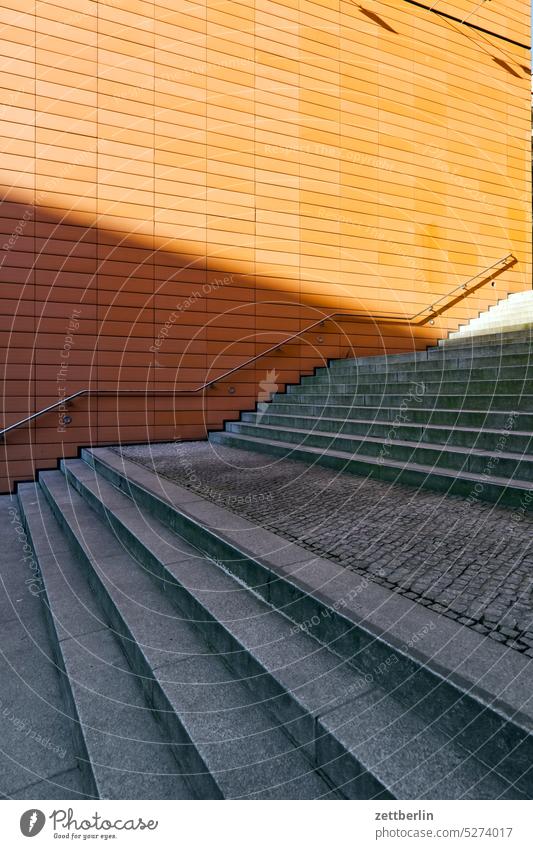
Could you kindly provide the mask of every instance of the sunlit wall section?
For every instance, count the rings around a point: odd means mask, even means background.
[[[206,337],[210,376],[215,377],[251,356],[255,333],[254,253],[255,193],[253,150],[255,103],[254,69],[255,12],[253,3],[223,2],[214,4],[207,3],[207,112],[206,116],[207,154],[206,183],[207,219],[206,267],[208,272],[206,301],[207,307]],[[218,415],[227,417],[236,404],[249,406],[256,391],[248,375],[243,375],[236,381],[231,383],[232,395],[221,387],[212,392],[212,404]]]
[[[327,313],[344,309],[341,276],[340,230],[341,208],[340,183],[341,106],[340,93],[340,3],[309,3],[300,9],[300,97],[299,112],[300,134],[300,268],[301,274],[300,289],[302,302],[313,307],[315,319],[326,306]],[[325,326],[311,336],[307,353],[312,359],[320,350],[326,356],[337,356],[337,349],[330,344],[329,327]],[[303,315],[302,324],[310,319]]]
[[[154,8],[152,3],[142,1],[132,4],[124,0],[114,0],[113,4],[98,3],[98,151],[97,206],[98,256],[98,336],[96,344],[97,376],[96,388],[113,393],[117,388],[140,391],[151,390],[155,387],[150,348],[153,338],[154,314],[153,289],[154,165]],[[98,397],[98,441],[112,441],[119,425],[126,441],[142,438],[153,423],[153,399],[140,396],[117,401],[114,397]]]
[[[155,186],[154,227],[155,245],[154,261],[155,275],[155,321],[153,329],[153,366],[156,385],[162,389],[193,388],[204,381],[207,367],[206,324],[206,302],[207,180],[207,92],[207,10],[205,2],[176,4],[168,0],[154,6],[155,48],[155,137],[154,142]],[[169,396],[155,399],[155,435],[186,438],[196,431],[202,419],[200,402],[188,396],[182,401]]]
[[[300,190],[301,136],[300,107],[300,15],[298,2],[277,3],[259,0],[256,5],[255,44],[255,83],[256,95],[255,118],[255,227],[257,351],[299,330],[301,313]],[[256,372],[256,385],[293,378],[299,366],[300,346],[287,346],[277,361],[260,363]]]
[[[98,326],[97,231],[95,224],[97,216],[98,82],[96,1],[75,0],[66,10],[61,4],[43,2],[36,5],[35,49],[35,255],[35,338],[33,343],[34,381],[34,411],[64,398],[91,385],[97,372],[95,340]],[[35,461],[50,464],[58,457],[76,451],[78,442],[96,425],[92,410],[87,409],[83,417],[74,418],[66,405],[37,421],[30,452]]]

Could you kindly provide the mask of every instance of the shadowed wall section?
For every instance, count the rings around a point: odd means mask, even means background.
[[[7,437],[0,472],[3,492],[86,444],[198,438],[244,408],[253,408],[261,392],[295,379],[328,357],[406,350],[427,345],[509,292],[530,287],[530,81],[526,48],[451,22],[401,0],[382,2],[235,2],[163,4],[74,0],[68,8],[45,2],[22,13],[2,3],[1,110],[3,202],[0,239],[4,421],[9,424],[80,388],[159,390],[194,388],[327,314],[340,310],[412,314],[511,251],[518,261],[497,278],[423,328],[358,321],[331,322],[213,388],[206,395],[85,399],[66,411],[70,424],[52,413]],[[475,22],[516,42],[529,42],[529,8],[517,0],[499,0],[497,7],[483,6]],[[473,3],[454,0],[454,9],[470,11]]]

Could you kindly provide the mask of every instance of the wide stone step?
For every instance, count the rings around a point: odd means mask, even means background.
[[[42,578],[44,593],[43,598],[63,688],[70,711],[73,737],[88,795],[104,799],[189,799],[193,796],[178,768],[169,746],[148,706],[137,678],[128,665],[120,645],[87,581],[82,565],[61,529],[40,487],[32,483],[19,485],[18,495],[25,522]],[[64,481],[58,472],[46,477],[56,494],[58,510],[67,511],[71,507],[65,499]],[[81,529],[77,524],[77,517],[72,514],[73,533],[85,532],[90,540],[101,531],[95,516]],[[54,485],[54,478],[62,485],[58,490]]]
[[[198,592],[213,592],[213,587],[203,589],[202,580],[210,565],[201,553],[156,522],[148,523],[132,502],[104,481],[96,481],[92,470],[82,461],[66,465],[68,480],[60,473],[46,473],[41,477],[45,492],[68,534],[77,542],[78,555],[89,575],[89,583],[119,637],[134,674],[141,683],[154,715],[164,728],[179,766],[199,798],[317,799],[331,796],[331,789],[317,773],[303,749],[296,746],[268,711],[260,694],[250,692],[241,679],[228,669],[223,648],[205,638],[214,636],[211,622],[203,622],[176,606],[176,576],[186,576]],[[84,472],[93,480],[93,490],[83,485]]]
[[[240,418],[244,423],[267,425],[280,428],[297,428],[308,432],[323,431],[330,433],[349,434],[379,438],[383,440],[398,438],[412,442],[437,443],[443,445],[452,445],[494,451],[500,440],[504,440],[506,449],[511,452],[528,453],[533,447],[533,434],[529,431],[520,432],[486,428],[474,430],[470,427],[445,427],[437,425],[414,424],[405,422],[399,419],[393,423],[389,420],[355,419],[332,418],[297,415],[283,415],[268,411],[263,413],[243,413]]]
[[[488,362],[488,358],[495,361],[523,363],[529,360],[533,343],[533,333],[525,334],[506,334],[504,339],[501,334],[494,334],[492,338],[484,336],[477,345],[473,339],[459,340],[441,340],[437,346],[429,347],[424,350],[390,354],[369,355],[360,357],[346,357],[332,360],[330,364],[332,368],[348,363],[354,363],[374,369],[388,368],[400,364],[404,367],[410,367],[429,362],[436,362],[436,368],[445,363],[459,360],[467,364],[473,361]]]
[[[509,328],[513,331],[526,329],[533,324],[533,310],[530,308],[519,308],[519,306],[499,311],[489,312],[472,321],[467,325],[462,327],[466,330],[474,330],[480,328],[491,327],[496,329],[505,328]],[[457,334],[464,331],[457,330],[453,334]]]
[[[471,409],[453,409],[445,410],[433,407],[400,405],[392,406],[378,404],[374,405],[336,404],[331,399],[318,405],[311,401],[291,400],[291,395],[283,395],[265,407],[264,414],[270,413],[291,416],[309,416],[315,418],[369,419],[380,421],[420,424],[427,424],[469,427],[477,430],[483,428],[509,430],[513,421],[515,430],[522,432],[531,432],[533,428],[533,414],[513,412],[512,419],[508,411],[487,411]]]
[[[531,490],[531,483],[487,473],[481,476],[476,473],[426,465],[412,461],[407,462],[365,454],[354,455],[334,449],[324,450],[315,446],[294,444],[285,440],[270,440],[223,431],[210,433],[211,442],[262,452],[287,459],[294,459],[326,466],[355,474],[374,477],[380,480],[426,488],[452,495],[457,494],[468,496],[475,493],[477,499],[518,507],[522,505],[525,495]]]
[[[474,320],[467,325],[464,325],[456,331],[453,331],[448,338],[467,337],[471,335],[479,335],[485,332],[495,333],[500,332],[516,332],[522,330],[528,330],[533,324],[533,312],[529,310],[520,311],[516,309],[502,314],[495,313],[491,315],[486,315]]]
[[[265,424],[250,424],[243,422],[229,422],[226,428],[226,433],[241,434],[264,440],[282,441],[304,447],[311,446],[327,451],[334,450],[356,457],[360,455],[376,458],[381,464],[390,458],[408,466],[411,462],[434,469],[442,468],[467,472],[481,476],[495,473],[510,480],[515,478],[523,482],[533,481],[533,456],[509,453],[503,437],[500,447],[489,451],[452,445],[424,443],[402,440],[393,432],[389,438],[343,434],[286,427],[281,428]]]
[[[393,369],[394,363],[390,364],[389,368],[378,371],[362,367],[357,368],[355,360],[355,365],[335,368],[320,367],[316,369],[315,374],[302,377],[300,385],[335,383],[344,380],[351,382],[358,381],[381,381],[389,383],[404,383],[410,381],[436,383],[449,380],[452,375],[456,380],[467,384],[472,380],[478,381],[483,380],[493,381],[510,379],[524,381],[533,381],[533,362],[525,365],[502,366],[501,361],[488,366],[460,367],[457,362],[454,366],[447,364],[441,368],[436,368],[434,362],[422,363],[409,369],[397,365]]]
[[[456,337],[450,337],[439,341],[438,347],[429,349],[428,353],[436,355],[442,354],[442,350],[451,348],[457,350],[481,352],[493,351],[497,352],[515,345],[522,349],[526,349],[531,346],[533,336],[532,328],[529,326],[521,329],[504,332],[493,331],[486,334],[464,336],[460,334]]]
[[[488,310],[472,320],[469,324],[464,326],[470,327],[488,321],[507,321],[512,319],[517,330],[521,325],[533,324],[533,307],[529,304],[508,302],[488,309]]]
[[[243,518],[205,500],[190,490],[155,475],[152,471],[128,460],[108,448],[82,451],[83,458],[98,470],[99,475],[127,494],[139,510],[157,519],[215,559],[218,564],[289,619],[321,645],[366,673],[365,677],[403,705],[402,723],[391,726],[405,742],[403,721],[415,714],[423,718],[424,728],[440,729],[473,754],[481,752],[483,764],[491,765],[495,774],[508,776],[515,786],[533,792],[531,738],[525,730],[533,721],[519,708],[529,690],[526,658],[515,655],[509,658],[500,645],[365,580],[328,560],[320,558]],[[424,624],[435,628],[435,637],[410,650],[410,635]],[[420,750],[412,743],[403,753],[414,768]],[[361,730],[359,714],[352,718],[347,710],[343,718]],[[454,784],[455,774],[443,776],[441,784]],[[386,750],[390,739],[384,731],[380,741]],[[252,631],[261,630],[256,617]],[[428,795],[441,789],[433,786]],[[513,681],[512,694],[507,682]]]
[[[481,340],[489,337],[493,338],[497,332],[502,337],[513,331],[516,325],[512,325],[508,326],[503,323],[494,323],[458,332],[457,335],[450,335],[447,341],[448,345],[461,340],[475,340],[476,344],[481,344]]]
[[[346,358],[333,360],[325,369],[337,373],[341,373],[353,371],[364,373],[388,374],[392,372],[401,371],[409,374],[431,370],[443,373],[447,370],[464,370],[468,372],[475,368],[483,369],[496,367],[497,370],[512,367],[526,368],[532,364],[532,351],[530,346],[520,353],[515,352],[515,346],[510,346],[502,351],[496,353],[492,352],[478,357],[472,350],[456,354],[452,348],[446,350],[442,356],[429,356],[429,352],[425,352],[415,359],[406,359],[397,360],[397,355],[393,354],[387,357],[363,358]],[[321,372],[321,367],[316,371]]]
[[[436,408],[442,410],[472,409],[480,411],[513,411],[528,412],[533,411],[533,395],[522,394],[518,397],[513,394],[482,394],[456,391],[455,393],[441,394],[423,393],[420,398],[426,408]],[[372,393],[356,392],[351,393],[333,390],[327,391],[320,387],[313,391],[290,392],[283,396],[293,403],[297,400],[304,404],[322,405],[327,404],[338,406],[354,407],[363,406],[373,407],[381,405],[400,408],[404,405],[413,405],[412,386],[405,393],[388,391],[381,394],[376,391]],[[272,398],[273,403],[283,403],[282,394],[276,393]]]
[[[301,383],[287,386],[287,394],[301,395],[327,391],[337,394],[364,393],[375,393],[376,389],[385,394],[389,393],[421,396],[425,394],[432,395],[442,394],[446,396],[456,392],[459,381],[464,388],[464,397],[474,397],[478,395],[515,395],[519,397],[529,391],[533,385],[524,376],[513,379],[505,379],[498,376],[497,380],[468,378],[461,381],[461,374],[454,380],[450,372],[432,380],[426,377],[422,379],[392,380],[387,376],[378,381],[371,375],[358,375],[352,380],[332,374],[328,379],[311,377],[302,379]]]

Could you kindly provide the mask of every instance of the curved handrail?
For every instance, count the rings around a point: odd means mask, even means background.
[[[192,389],[162,390],[130,389],[105,390],[86,388],[77,391],[8,426],[0,431],[0,443],[4,440],[6,434],[31,421],[80,397],[101,396],[168,396],[193,395],[204,391],[238,371],[288,344],[314,328],[322,325],[327,321],[337,317],[387,321],[394,324],[413,324],[420,326],[432,321],[445,308],[437,309],[438,305],[457,293],[464,292],[464,296],[480,286],[468,288],[470,284],[486,274],[489,280],[492,271],[505,263],[516,262],[514,255],[510,253],[472,277],[412,316],[408,317],[396,314],[374,313],[370,318],[368,313],[353,313],[337,311],[322,317],[291,336],[229,370],[223,374]]]

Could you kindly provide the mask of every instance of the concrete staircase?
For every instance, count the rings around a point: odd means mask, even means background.
[[[331,564],[276,544],[276,538],[179,486],[162,482],[151,472],[121,458],[109,448],[83,451],[81,459],[63,462],[61,470],[41,473],[39,482],[20,485],[18,495],[22,516],[40,571],[44,601],[77,754],[88,794],[103,798],[401,798],[533,798],[533,741],[529,721],[505,696],[489,696],[492,679],[500,685],[509,671],[518,700],[527,659],[516,653],[509,663],[503,647],[468,630],[460,658],[475,656],[489,642],[490,659],[474,675],[445,673],[445,655],[453,641],[445,629],[467,630],[447,619],[434,633],[445,638],[436,663],[424,661],[400,639],[384,632],[384,620],[403,622],[405,617],[387,606],[407,603],[392,593],[389,602],[367,602],[380,613],[380,629],[348,619],[346,599],[354,598],[343,589],[343,606],[325,595],[319,572]],[[425,622],[433,613],[420,607]],[[408,622],[416,628],[416,610]]]
[[[435,348],[408,354],[337,360],[277,394],[257,412],[244,412],[238,422],[228,422],[224,431],[210,434],[210,441],[325,465],[358,474],[514,506],[522,506],[533,485],[533,357],[533,291],[513,296],[471,324]]]

